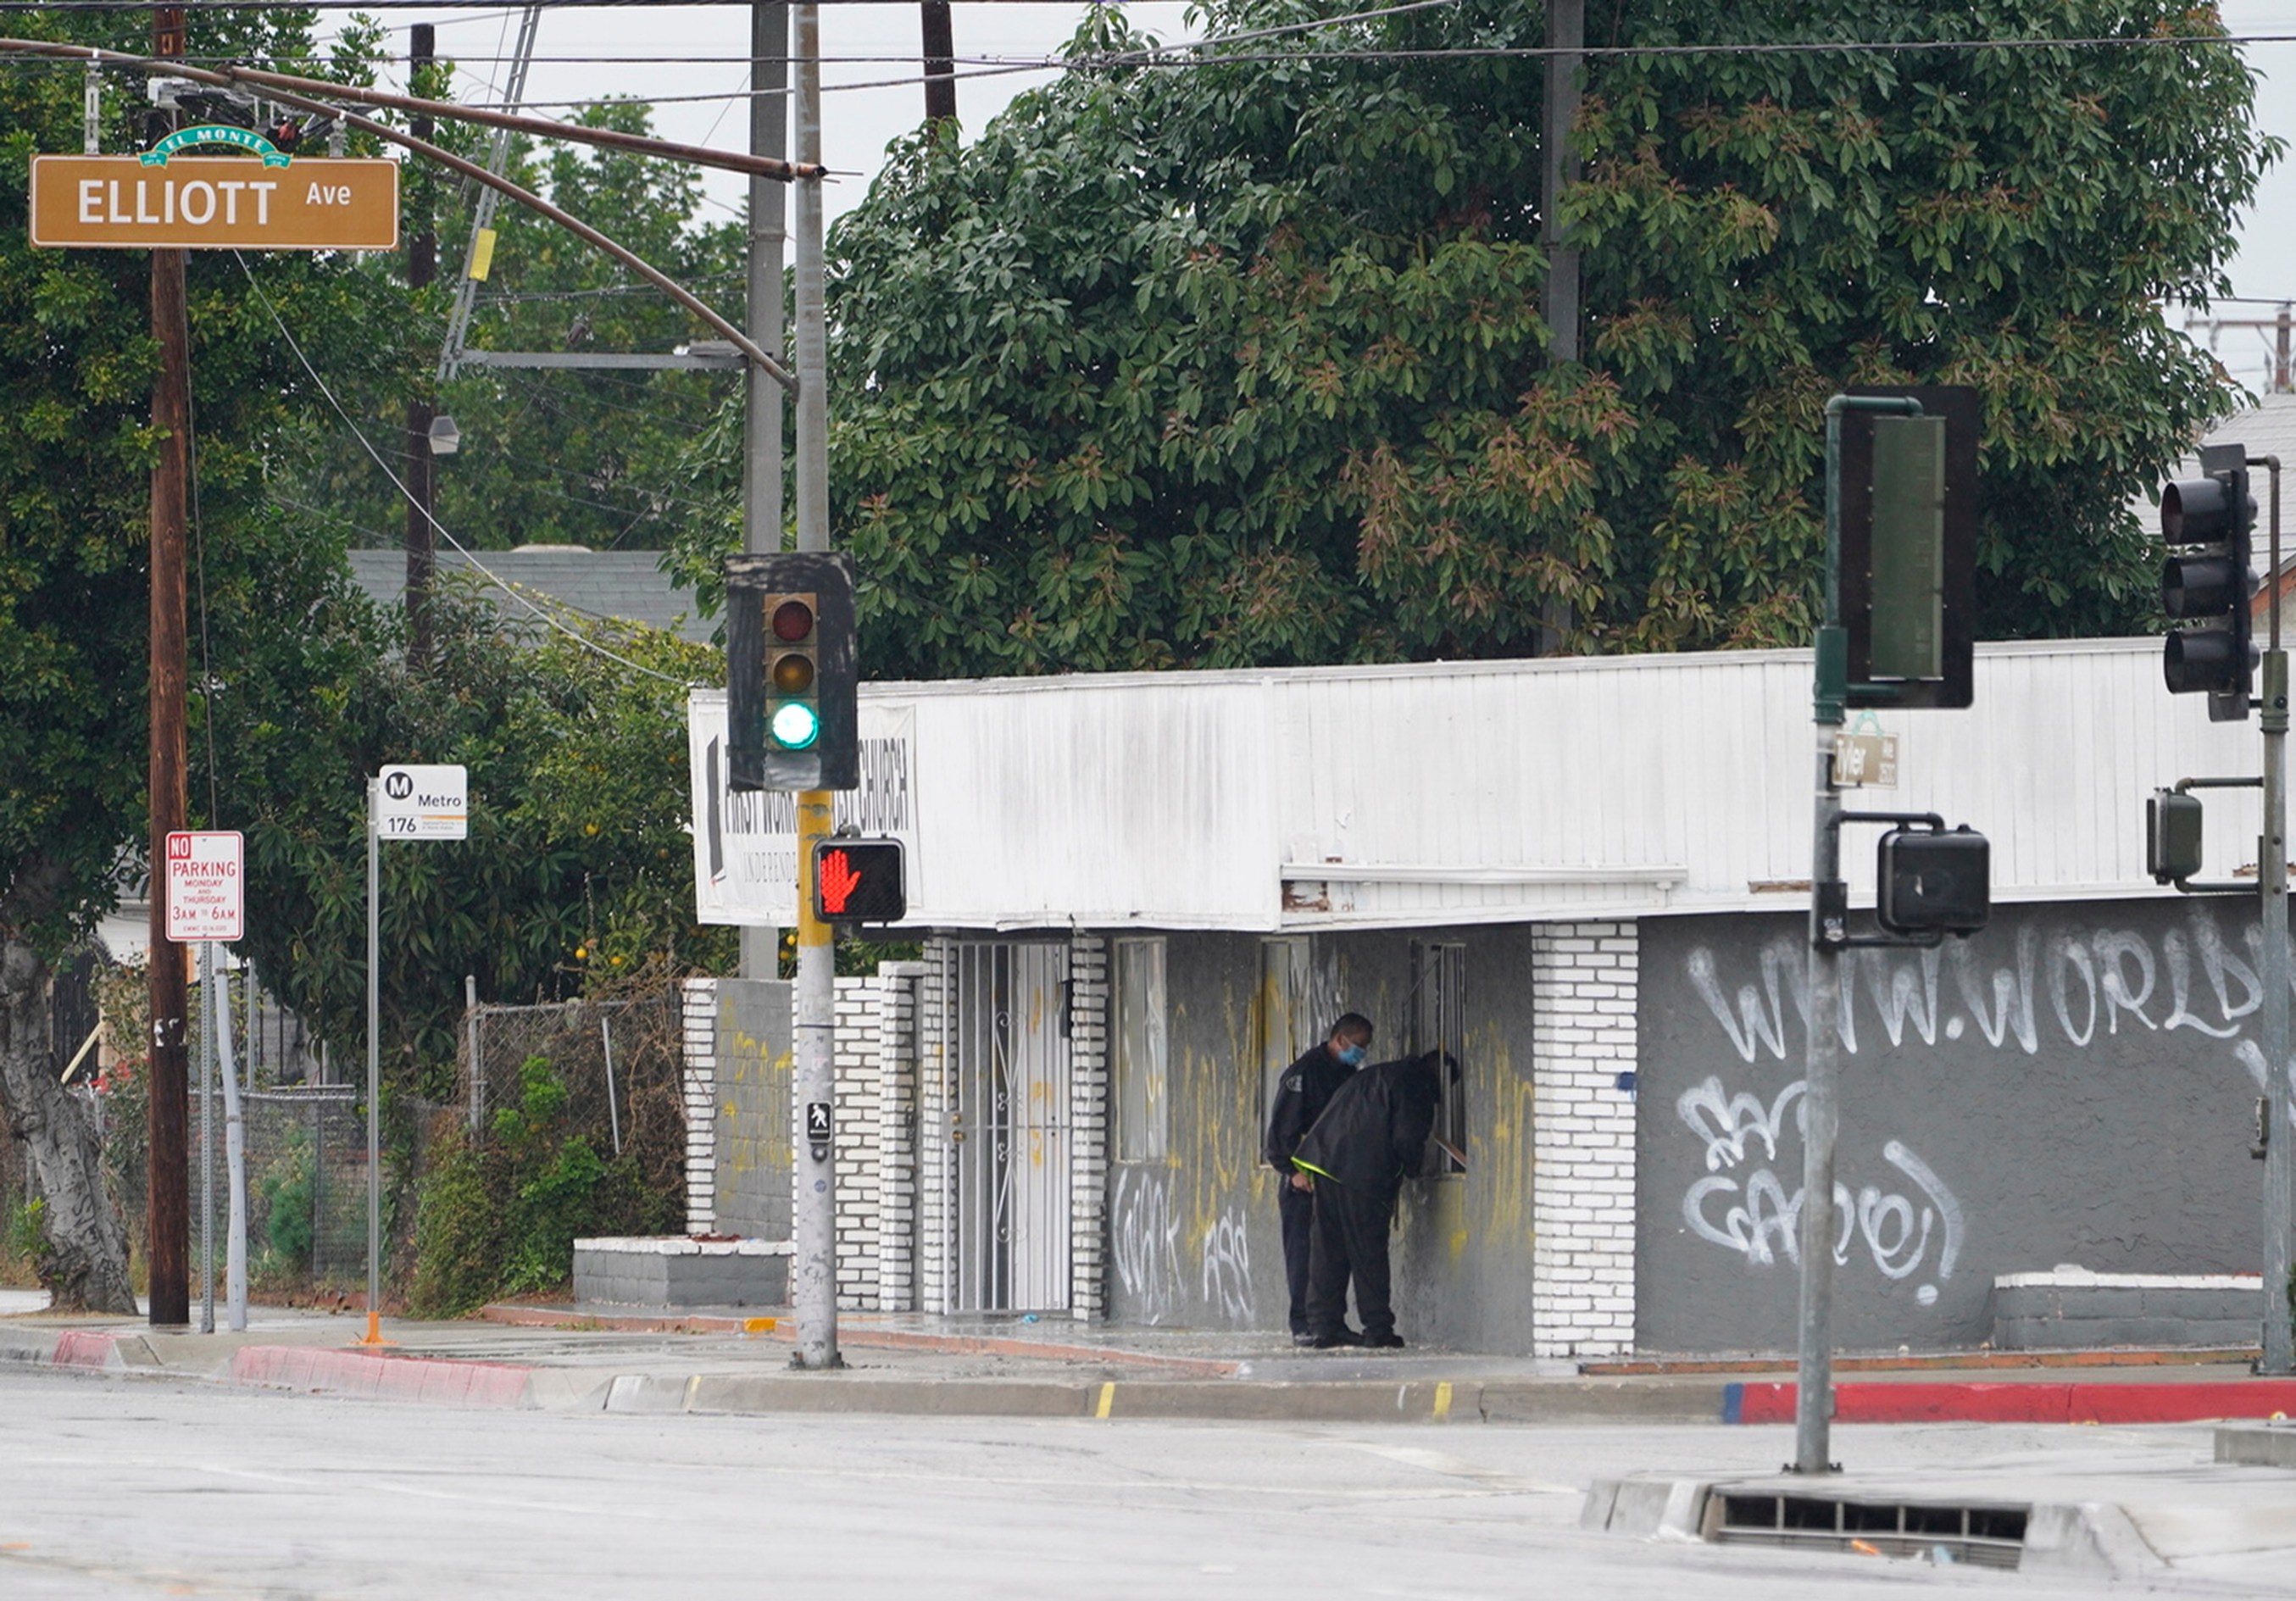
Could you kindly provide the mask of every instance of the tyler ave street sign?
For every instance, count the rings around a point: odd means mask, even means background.
[[[181,943],[211,940],[234,943],[243,937],[243,836],[237,831],[172,832],[167,835],[164,874],[167,939]]]
[[[152,164],[142,156],[53,156],[31,159],[30,238],[41,247],[386,250],[397,248],[399,209],[398,162],[377,159],[293,158],[291,161],[181,155]]]

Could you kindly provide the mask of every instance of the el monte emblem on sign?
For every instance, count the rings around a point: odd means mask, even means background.
[[[375,825],[380,837],[388,840],[462,840],[467,838],[468,791],[467,770],[463,766],[398,764],[384,767],[378,776]]]
[[[384,159],[291,158],[247,129],[209,127],[182,130],[140,156],[33,156],[31,164],[30,239],[35,246],[63,248],[152,248],[388,250],[397,248],[398,233],[398,163]],[[185,155],[184,144],[223,144],[256,157]]]
[[[237,831],[178,831],[167,834],[164,883],[167,939],[178,944],[205,941],[234,942],[243,938],[243,836]]]

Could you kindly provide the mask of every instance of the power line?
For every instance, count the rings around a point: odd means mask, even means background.
[[[639,673],[684,688],[702,686],[656,670],[611,651],[568,627],[486,566],[440,522],[430,507],[422,505],[346,410],[303,349],[248,264],[243,251],[232,252],[251,287],[308,375],[369,456],[410,505],[417,505],[430,527],[488,582],[530,612],[537,620],[597,654]]]

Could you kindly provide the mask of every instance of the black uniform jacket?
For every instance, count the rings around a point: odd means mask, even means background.
[[[1294,1170],[1292,1159],[1301,1139],[1323,1114],[1335,1093],[1356,1071],[1336,1059],[1324,1044],[1317,1044],[1300,1055],[1279,1079],[1262,1152],[1268,1164],[1287,1174]]]
[[[1366,1066],[1341,1086],[1322,1115],[1292,1154],[1295,1167],[1372,1194],[1420,1170],[1425,1143],[1432,1130],[1439,1088],[1439,1054]]]

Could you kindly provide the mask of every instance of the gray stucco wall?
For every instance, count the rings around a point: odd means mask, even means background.
[[[1857,951],[1849,958],[1837,1198],[1848,1198],[1836,1283],[1837,1340],[1849,1349],[1972,1348],[1991,1335],[1993,1277],[2073,1263],[2102,1272],[2254,1272],[2259,1255],[2259,1166],[2247,1155],[2262,1058],[2255,1045],[2257,931],[2253,914],[2224,901],[2130,901],[1997,908],[1990,929],[1937,951]],[[1638,1093],[1637,1345],[1651,1351],[1784,1350],[1793,1343],[1798,1275],[1795,1227],[1804,1156],[1798,1120],[1806,1036],[1805,920],[1799,915],[1644,920]]]
[[[1528,1351],[1531,1341],[1530,930],[1505,928],[1320,935],[1311,942],[1311,998],[1291,1055],[1308,1047],[1341,1010],[1361,1010],[1375,1022],[1373,1060],[1401,1054],[1409,1037],[1410,940],[1414,938],[1465,942],[1467,1049],[1461,1053],[1468,1112],[1468,1175],[1407,1184],[1391,1252],[1400,1331],[1411,1342],[1488,1351]],[[1169,1148],[1163,1162],[1111,1162],[1109,1184],[1109,1310],[1116,1321],[1203,1327],[1283,1328],[1287,1309],[1275,1175],[1258,1160],[1265,1118],[1259,1061],[1259,940],[1241,934],[1175,933],[1167,936],[1166,974],[1169,1037]]]
[[[775,1241],[790,1239],[791,1224],[791,984],[786,981],[726,979],[718,982],[720,1013],[717,1038],[716,1219],[721,1233]]]

